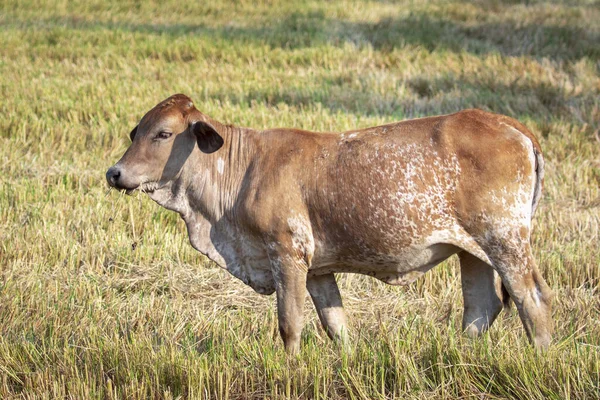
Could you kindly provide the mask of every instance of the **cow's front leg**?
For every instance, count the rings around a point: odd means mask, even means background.
[[[307,263],[302,259],[285,251],[276,251],[270,252],[269,256],[271,261],[271,266],[276,288],[279,329],[286,351],[291,354],[299,353],[301,334],[304,324],[303,309],[306,296]]]
[[[326,331],[330,338],[340,342],[344,345],[347,345],[347,321],[338,286],[333,273],[324,275],[311,277],[307,278],[307,287],[312,299],[323,327]]]

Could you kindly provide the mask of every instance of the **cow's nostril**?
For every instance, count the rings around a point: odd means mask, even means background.
[[[107,171],[106,176],[107,181],[110,186],[115,186],[117,183],[121,174],[120,170],[114,167],[112,167]]]

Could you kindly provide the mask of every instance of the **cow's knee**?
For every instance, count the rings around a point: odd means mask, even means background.
[[[459,253],[461,269],[461,278],[464,306],[464,310],[462,327],[466,334],[470,336],[478,336],[487,331],[502,309],[503,305],[502,296],[501,282],[498,276],[490,266],[476,257],[466,252]]]

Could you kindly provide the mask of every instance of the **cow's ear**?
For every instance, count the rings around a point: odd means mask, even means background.
[[[216,151],[221,148],[224,143],[223,139],[217,132],[214,127],[207,123],[202,121],[198,121],[193,123],[191,129],[197,140],[198,145],[201,151],[205,153],[212,153]]]
[[[138,126],[136,126],[130,133],[129,135],[132,142],[133,142],[134,138],[137,133]]]

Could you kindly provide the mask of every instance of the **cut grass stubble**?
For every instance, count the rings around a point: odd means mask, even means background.
[[[0,397],[143,398],[439,398],[600,398],[600,252],[597,245],[600,222],[600,150],[594,134],[600,127],[599,11],[594,2],[530,2],[526,5],[491,1],[471,2],[266,2],[202,3],[165,1],[161,3],[57,2],[50,4],[5,2],[0,13],[0,175]],[[533,248],[542,272],[555,292],[556,341],[546,353],[537,353],[527,345],[516,310],[504,312],[488,334],[474,341],[461,335],[462,302],[457,261],[452,258],[409,287],[392,287],[363,276],[347,274],[338,277],[352,332],[353,353],[342,353],[326,338],[308,301],[302,351],[298,358],[287,358],[279,341],[274,298],[258,295],[196,253],[189,244],[181,220],[140,195],[126,196],[107,191],[103,174],[128,146],[127,134],[148,108],[177,91],[190,95],[202,111],[223,122],[258,128],[285,126],[321,131],[340,131],[475,107],[509,115],[523,122],[540,138],[546,161],[546,179],[543,198],[534,221]]]

